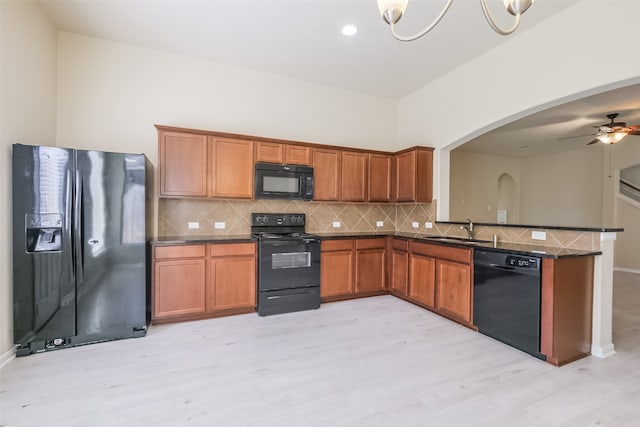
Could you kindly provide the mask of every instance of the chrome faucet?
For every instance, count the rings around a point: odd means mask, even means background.
[[[468,220],[468,225],[464,226],[460,226],[460,229],[463,229],[467,231],[468,238],[469,240],[473,239],[473,223],[469,218]]]

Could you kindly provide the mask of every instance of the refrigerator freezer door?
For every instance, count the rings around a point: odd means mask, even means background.
[[[24,345],[34,341],[45,341],[75,335],[75,288],[73,266],[72,227],[72,205],[74,166],[73,151],[59,148],[30,146],[15,144],[12,152],[13,162],[13,266],[14,288],[14,343]]]
[[[145,210],[145,159],[143,155],[76,150],[76,161],[78,179],[76,183],[77,217],[76,245],[78,252],[76,258],[77,280],[77,333],[80,341],[125,338],[132,335],[134,330],[143,330],[146,326]]]

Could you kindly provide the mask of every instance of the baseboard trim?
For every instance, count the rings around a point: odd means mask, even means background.
[[[0,356],[0,370],[16,357],[15,354],[15,348],[13,347]]]
[[[596,357],[605,359],[606,358],[610,357],[616,354],[613,343],[606,345],[602,347],[598,346],[593,346],[592,344],[591,350],[591,354]]]
[[[614,267],[614,271],[625,272],[629,273],[640,274],[640,270],[634,269],[625,268],[619,267]]]

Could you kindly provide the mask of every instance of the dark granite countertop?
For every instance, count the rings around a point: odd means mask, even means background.
[[[537,225],[515,224],[503,224],[491,223],[473,222],[474,226],[506,227],[518,228],[541,229],[558,230],[577,231],[600,232],[623,232],[625,228],[613,227],[579,227],[559,226]],[[436,221],[436,224],[446,224],[465,225],[469,223],[466,221]]]
[[[486,249],[494,251],[525,255],[531,255],[550,258],[558,258],[569,257],[601,255],[602,251],[592,250],[586,250],[556,247],[500,242],[494,247],[493,242],[486,241],[467,243],[460,241],[446,241],[438,240],[438,236],[432,236],[415,233],[395,233],[391,232],[383,233],[344,233],[315,233],[322,238],[326,239],[371,238],[392,236],[427,242],[431,244],[437,244],[454,247]]]
[[[195,244],[200,243],[204,244],[209,243],[230,243],[253,242],[258,240],[250,234],[244,234],[242,235],[212,235],[202,236],[198,235],[188,236],[183,235],[181,236],[159,236],[149,242],[153,245],[162,245],[185,244]]]

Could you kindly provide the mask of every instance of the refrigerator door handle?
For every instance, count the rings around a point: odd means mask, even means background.
[[[83,261],[84,253],[84,227],[83,220],[84,222],[83,195],[83,190],[82,177],[80,172],[76,172],[76,187],[74,204],[75,206],[75,210],[74,214],[76,222],[76,230],[74,238],[75,242],[76,266],[76,272],[77,282],[81,284],[84,280],[84,259]]]

